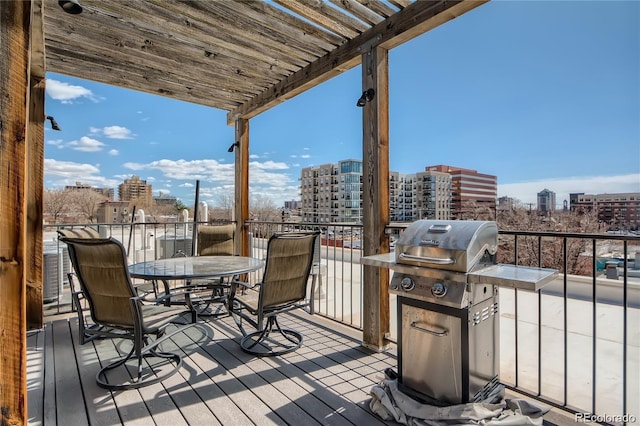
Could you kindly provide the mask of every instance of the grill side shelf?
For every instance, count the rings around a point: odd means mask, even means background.
[[[472,284],[490,284],[505,287],[515,288],[533,291],[538,291],[556,278],[558,271],[553,269],[530,267],[502,264],[496,264],[468,274],[468,282]]]

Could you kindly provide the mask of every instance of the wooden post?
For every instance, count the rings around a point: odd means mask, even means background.
[[[374,89],[374,97],[363,106],[363,255],[367,256],[389,252],[389,240],[385,230],[389,222],[389,126],[388,101],[388,50],[380,47],[371,47],[362,57],[363,91]],[[363,270],[363,345],[375,350],[384,350],[388,344],[385,335],[389,332],[390,319],[388,286],[389,282],[389,273],[387,269],[364,265]]]
[[[44,28],[42,0],[34,0],[33,5],[30,45],[30,93],[27,154],[27,183],[28,187],[27,196],[27,205],[26,230],[28,238],[26,240],[27,263],[26,272],[26,324],[28,330],[43,328],[43,234],[44,161],[45,81]]]
[[[235,125],[235,195],[234,218],[236,222],[236,252],[246,257],[250,254],[249,239],[249,234],[247,229],[246,222],[249,218],[249,120],[237,117]]]
[[[27,171],[27,147],[29,140],[27,129],[29,109],[30,41],[32,1],[0,1],[0,200],[0,305],[0,395],[0,425],[21,425],[27,423],[26,360],[26,259],[27,249],[26,208],[28,176]]]

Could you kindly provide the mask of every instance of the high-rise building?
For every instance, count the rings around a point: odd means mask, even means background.
[[[495,217],[497,190],[496,177],[475,172],[477,171],[448,166],[433,166],[414,174],[403,174],[389,171],[389,194],[390,222],[402,222],[423,219],[435,219],[442,220],[471,218],[476,219],[478,209],[483,207],[490,210],[490,216]],[[329,164],[304,168],[301,173],[301,214],[303,223],[362,223],[362,161],[350,159],[341,161],[337,164]],[[464,208],[470,212],[466,218]]]
[[[339,188],[338,192],[339,206],[337,222],[348,223],[362,223],[362,161],[350,159],[348,160],[343,160],[338,163],[338,168]]]
[[[547,189],[544,189],[537,194],[537,210],[540,212],[547,213],[555,211],[556,201],[556,193]]]
[[[451,216],[452,192],[452,176],[448,173],[433,171],[420,172],[415,174],[415,203],[416,219],[426,219],[449,220]]]
[[[336,164],[327,164],[305,168],[301,172],[301,213],[303,222],[316,223],[361,223],[362,217],[362,161],[349,159],[351,160],[343,160]]]
[[[336,165],[332,164],[325,164],[323,165],[310,167],[302,169],[300,186],[301,190],[301,199],[302,221],[310,223],[331,223],[333,217],[337,216],[338,202],[338,182],[337,178],[338,170]]]
[[[475,170],[467,169],[445,165],[438,165],[426,167],[426,171],[447,173],[451,175],[451,219],[476,219],[478,211],[485,209],[495,217],[497,194],[497,176],[479,173]]]
[[[152,186],[146,183],[146,180],[142,180],[137,176],[133,176],[129,179],[125,179],[123,183],[118,186],[118,191],[119,201],[130,201],[139,200],[145,203],[150,203],[152,200]]]

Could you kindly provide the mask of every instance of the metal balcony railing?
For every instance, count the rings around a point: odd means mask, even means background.
[[[594,414],[605,423],[616,424],[633,423],[628,419],[640,418],[640,236],[513,231],[500,231],[499,262],[559,269],[559,277],[538,293],[506,288],[500,288],[500,379],[508,387],[536,399],[569,411]],[[250,221],[251,256],[265,257],[268,238],[274,232],[321,229],[322,233],[312,274],[317,281],[314,303],[314,313],[361,330],[363,319],[363,267],[360,263],[362,226],[357,224],[293,223]],[[130,263],[172,256],[179,249],[191,254],[193,223],[135,223],[131,224],[85,224],[98,230],[101,236],[112,236],[122,241],[127,249]],[[70,225],[45,225],[45,286],[44,293],[50,298],[45,301],[45,315],[71,311],[64,273],[69,267],[64,248],[57,240],[56,229]],[[391,294],[389,339],[395,342],[397,321],[395,296]],[[403,225],[387,227],[392,249]],[[250,279],[259,279],[259,271]]]

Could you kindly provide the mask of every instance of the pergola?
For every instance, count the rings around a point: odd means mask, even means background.
[[[43,194],[45,73],[49,71],[226,110],[228,124],[235,126],[235,216],[238,253],[248,254],[249,241],[245,223],[249,218],[248,164],[249,154],[249,120],[259,113],[362,63],[362,90],[372,95],[363,106],[363,255],[371,255],[389,252],[389,242],[384,228],[389,224],[388,51],[482,4],[489,0],[437,1],[381,0],[81,0],[82,13],[68,14],[60,5],[77,6],[76,2],[52,0],[0,1],[0,307],[0,404],[2,424],[26,424],[26,330],[43,327]],[[363,345],[379,351],[386,346],[385,335],[389,327],[388,272],[377,267],[364,266],[364,302]]]

